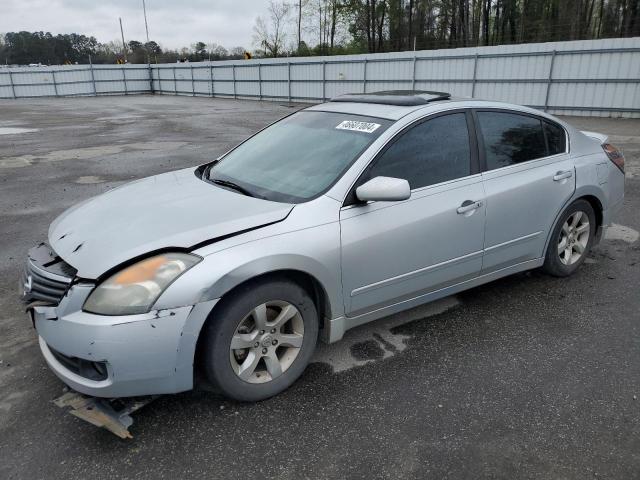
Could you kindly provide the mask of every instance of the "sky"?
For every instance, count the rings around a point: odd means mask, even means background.
[[[142,5],[142,0],[1,0],[0,17],[0,33],[15,31],[48,31],[54,34],[63,33],[78,33],[96,37],[99,42],[120,41],[118,17],[122,17],[125,41],[136,40],[144,42],[146,38]],[[201,41],[207,44],[216,43],[228,48],[239,46],[252,48],[252,30],[256,16],[265,15],[268,0],[145,0],[146,4],[150,39],[156,41],[164,48],[174,48],[187,47],[196,42]]]

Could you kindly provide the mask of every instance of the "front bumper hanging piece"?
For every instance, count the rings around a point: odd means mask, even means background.
[[[138,410],[152,401],[159,396],[150,396],[109,399],[87,396],[74,391],[68,391],[52,402],[60,408],[71,407],[69,413],[98,427],[105,428],[124,440],[134,438],[128,429],[133,423],[133,419],[130,414]]]

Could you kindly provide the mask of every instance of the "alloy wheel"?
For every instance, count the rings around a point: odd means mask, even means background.
[[[569,216],[563,225],[560,234],[558,242],[558,253],[561,263],[565,265],[572,265],[579,261],[585,253],[590,236],[590,225],[588,215],[582,211],[578,210]]]
[[[265,383],[280,377],[291,365],[298,355],[303,344],[304,332],[304,323],[301,315],[297,308],[288,302],[275,300],[264,303],[256,307],[240,321],[231,340],[230,349],[230,360],[233,370],[240,379],[249,383]]]

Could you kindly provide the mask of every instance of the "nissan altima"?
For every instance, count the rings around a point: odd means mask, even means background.
[[[328,102],[298,111],[263,129],[212,163],[134,181],[70,208],[51,224],[47,240],[30,250],[21,286],[43,355],[52,371],[73,390],[92,396],[109,398],[172,393],[193,389],[196,370],[224,396],[243,401],[261,400],[285,390],[301,375],[311,358],[318,340],[337,342],[349,328],[518,272],[539,268],[559,278],[575,273],[620,208],[624,198],[624,156],[602,134],[582,131],[544,112],[516,105],[452,97],[442,92],[395,91],[341,96]]]

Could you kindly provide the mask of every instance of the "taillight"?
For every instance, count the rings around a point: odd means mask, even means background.
[[[614,146],[608,143],[603,143],[602,147],[609,159],[624,173],[625,160],[622,152]]]

